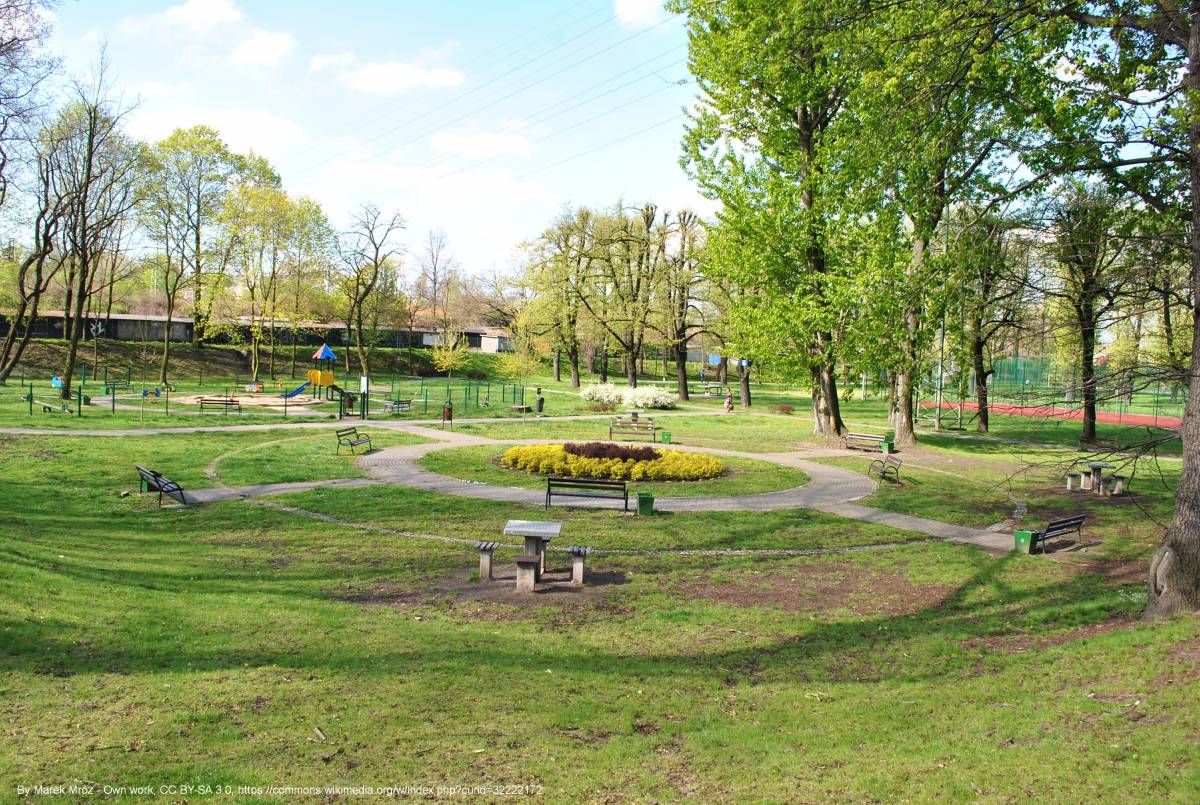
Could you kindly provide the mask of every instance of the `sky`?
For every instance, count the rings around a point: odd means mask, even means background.
[[[56,8],[51,48],[62,57],[67,75],[88,76],[104,49],[116,92],[131,110],[126,123],[131,134],[152,142],[179,128],[202,123],[215,127],[234,150],[262,153],[277,168],[289,193],[315,197],[340,228],[365,201],[402,214],[412,253],[430,229],[443,229],[464,272],[481,276],[513,268],[519,243],[536,237],[568,203],[601,206],[654,202],[667,209],[692,208],[709,215],[712,204],[699,196],[678,163],[684,111],[696,92],[686,69],[686,36],[681,19],[661,9],[661,0],[455,0],[440,3],[375,0],[328,2],[258,2],[235,0],[100,3],[66,0]]]

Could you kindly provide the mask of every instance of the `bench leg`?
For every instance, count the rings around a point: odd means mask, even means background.
[[[585,561],[585,556],[581,555],[572,555],[572,578],[571,582],[572,586],[581,587],[584,583]]]
[[[492,568],[493,560],[493,553],[490,551],[481,551],[479,555],[480,564],[479,567],[479,575],[480,581],[493,581],[493,576]]]

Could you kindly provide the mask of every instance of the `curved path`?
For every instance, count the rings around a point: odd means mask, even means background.
[[[768,462],[799,469],[812,479],[805,485],[775,492],[727,496],[655,497],[655,509],[669,512],[756,511],[803,508],[818,508],[849,502],[875,492],[876,484],[863,475],[845,469],[808,462],[793,453],[751,453],[718,449],[672,446],[678,449]],[[456,479],[424,469],[417,461],[427,453],[452,447],[556,443],[545,439],[515,440],[497,440],[483,437],[454,435],[438,432],[442,442],[400,446],[379,450],[360,459],[358,463],[372,479],[437,493],[536,506],[544,503],[544,492],[535,489],[500,486]],[[611,502],[573,498],[571,506],[583,508],[611,508]],[[813,458],[821,453],[814,451],[805,454]],[[824,451],[837,456],[842,451]]]

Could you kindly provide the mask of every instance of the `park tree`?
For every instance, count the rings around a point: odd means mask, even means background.
[[[214,307],[230,256],[225,248],[231,243],[220,231],[220,221],[227,196],[238,173],[261,171],[261,166],[250,165],[227,147],[216,130],[201,124],[187,129],[178,129],[152,147],[152,193],[149,202],[157,208],[159,215],[170,214],[171,246],[186,272],[185,282],[191,293],[193,324],[192,344],[199,347],[210,332]]]
[[[351,226],[340,238],[338,248],[341,273],[338,279],[338,285],[346,303],[346,322],[353,332],[360,371],[365,375],[369,374],[366,332],[368,303],[377,286],[386,265],[399,260],[403,250],[397,239],[405,224],[399,213],[385,214],[377,207],[369,203],[361,206],[354,216]]]
[[[976,430],[981,433],[989,432],[989,381],[994,371],[993,356],[995,343],[1018,326],[1027,301],[1029,246],[1021,234],[1020,220],[978,207],[961,207],[949,217],[946,232],[945,260],[950,277],[945,302],[949,318],[958,320],[962,328],[960,350],[975,379],[977,409]]]
[[[556,355],[565,354],[570,368],[572,388],[579,388],[583,320],[587,312],[581,295],[587,292],[595,255],[593,245],[595,219],[592,212],[585,208],[565,211],[535,242],[528,245],[528,257],[522,282],[529,289],[532,300],[522,313],[521,324],[532,332],[550,339]],[[557,360],[555,366],[556,373],[560,370]]]
[[[120,125],[124,113],[108,96],[108,88],[102,66],[92,83],[74,83],[69,99],[57,116],[54,125],[63,142],[61,158],[57,161],[55,178],[66,198],[63,233],[67,302],[64,306],[64,336],[68,341],[61,392],[63,399],[70,399],[73,374],[86,324],[83,314],[88,297],[94,292],[97,273],[100,269],[106,252],[118,249],[126,218],[131,215],[137,199],[136,182],[141,162],[141,147],[126,135]]]
[[[43,46],[51,31],[45,12],[53,6],[51,0],[0,0],[0,209],[5,206],[14,165],[21,163],[25,146],[37,147],[34,142],[38,116],[44,103],[39,90],[56,67],[56,61],[44,51]]]
[[[836,379],[837,356],[830,323],[837,315],[837,303],[831,296],[830,234],[838,215],[835,196],[826,193],[826,171],[838,146],[836,125],[857,78],[845,69],[845,39],[828,24],[838,16],[839,3],[803,1],[781,4],[760,0],[743,3],[678,0],[673,7],[687,15],[691,69],[702,91],[685,136],[683,161],[705,195],[723,202],[717,223],[730,233],[725,254],[732,257],[735,244],[744,256],[713,263],[712,270],[766,293],[750,295],[757,308],[745,312],[779,343],[795,344],[813,378],[814,430],[832,436],[843,433]],[[763,316],[764,304],[777,313],[795,312],[785,318]]]
[[[289,376],[295,377],[300,324],[311,312],[316,298],[324,287],[330,275],[335,236],[325,213],[317,201],[308,197],[300,197],[289,206],[289,236],[285,244],[286,267],[282,294],[284,300],[277,311],[288,327],[290,337]]]
[[[678,398],[682,400],[689,400],[687,365],[687,358],[690,341],[703,328],[699,307],[700,292],[705,280],[703,271],[704,227],[695,213],[685,210],[677,214],[674,230],[670,233],[667,260],[662,274],[658,305],[661,331],[668,351],[675,365]]]
[[[1127,262],[1127,211],[1119,199],[1103,188],[1071,183],[1051,205],[1049,226],[1052,239],[1047,274],[1037,279],[1038,288],[1047,298],[1059,300],[1062,308],[1069,312],[1072,340],[1078,346],[1077,361],[1082,411],[1081,440],[1088,444],[1096,439],[1096,415],[1099,390],[1096,374],[1095,355],[1103,325],[1119,308],[1128,293],[1132,275]]]
[[[10,325],[0,350],[0,384],[5,383],[19,364],[33,333],[33,324],[37,317],[42,300],[61,269],[64,259],[65,225],[71,196],[70,186],[62,181],[62,161],[66,155],[66,142],[71,132],[57,125],[50,125],[37,137],[35,171],[36,194],[33,207],[32,244],[18,264],[15,276],[15,309],[9,319]]]

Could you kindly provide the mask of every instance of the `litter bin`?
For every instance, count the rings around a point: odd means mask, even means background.
[[[1019,553],[1028,554],[1030,551],[1035,532],[1030,530],[1016,530],[1014,533],[1014,549]]]
[[[661,435],[661,442],[664,444],[670,444],[672,437],[672,433],[664,431]]]
[[[654,497],[651,493],[639,492],[637,494],[638,515],[643,516],[653,515]]]

